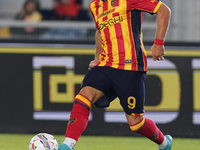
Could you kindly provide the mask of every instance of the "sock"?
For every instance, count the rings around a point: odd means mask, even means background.
[[[90,100],[84,96],[80,94],[78,94],[75,98],[75,100],[72,111],[71,112],[70,119],[67,126],[66,133],[66,138],[65,142],[69,140],[68,138],[74,139],[76,141],[78,141],[79,138],[85,129],[88,123],[90,109],[92,104]],[[70,143],[66,144],[69,146],[70,146]],[[75,141],[71,141],[73,142]]]
[[[63,143],[67,145],[73,150],[76,144],[76,140],[75,140],[71,138],[66,137]]]
[[[167,137],[164,137],[164,141],[160,144],[158,145],[160,149],[165,149],[168,143],[167,139],[165,138]]]
[[[141,121],[133,125],[130,125],[131,130],[140,134],[143,135],[148,138],[154,142],[158,144],[160,144],[164,141],[164,137],[163,133],[159,130],[154,122],[155,121],[151,121],[153,120],[147,118],[143,118]]]

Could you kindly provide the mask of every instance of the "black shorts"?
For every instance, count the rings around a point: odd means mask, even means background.
[[[98,107],[108,107],[111,101],[113,101],[117,96],[120,100],[120,103],[124,110],[128,115],[143,115],[144,111],[145,93],[145,86],[146,72],[140,71],[136,71],[122,70],[109,67],[98,67],[96,66],[93,68],[88,72],[83,80],[82,87],[89,86],[90,86],[103,92],[104,92],[105,95],[94,104]]]

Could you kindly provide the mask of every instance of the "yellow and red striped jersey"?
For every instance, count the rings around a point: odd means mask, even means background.
[[[90,5],[90,10],[92,14],[95,21],[96,27],[99,31],[101,35],[102,49],[99,62],[96,66],[109,66],[114,68],[126,70],[143,71],[147,71],[147,64],[146,53],[143,45],[142,38],[142,34],[141,30],[142,28],[143,12],[145,11],[151,13],[156,13],[158,9],[162,3],[157,0],[93,0]]]

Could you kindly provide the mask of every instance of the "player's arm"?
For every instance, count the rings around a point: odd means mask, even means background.
[[[90,62],[88,70],[89,69],[90,70],[92,68],[99,62],[99,57],[101,53],[102,48],[101,45],[101,38],[100,33],[97,29],[95,36],[96,47],[95,52],[95,56],[94,60]]]
[[[157,27],[155,41],[152,47],[151,46],[152,56],[154,61],[158,60],[162,60],[164,59],[163,55],[165,54],[164,42],[165,38],[169,25],[171,12],[169,8],[164,4],[162,4],[157,11]]]

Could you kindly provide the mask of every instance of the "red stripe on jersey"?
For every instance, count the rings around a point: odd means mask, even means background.
[[[115,13],[113,13],[113,17],[115,17],[119,16],[119,12]]]
[[[107,20],[109,18],[106,16],[104,17],[103,18],[103,22]]]
[[[98,8],[99,6],[100,0],[96,0],[95,2],[96,10],[96,16],[100,15],[99,14]],[[99,21],[95,21],[96,23],[96,27],[98,30],[98,27]]]
[[[105,28],[104,31],[104,33],[106,40],[107,43],[106,43],[108,47],[107,50],[108,50],[108,54],[109,60],[107,61],[105,66],[112,66],[112,64],[107,62],[113,62],[112,49],[112,43],[110,39],[110,33],[109,28]]]
[[[107,1],[103,3],[103,12],[104,12],[108,10],[108,1]],[[109,18],[106,16],[104,17],[103,18],[103,22],[107,20]]]
[[[104,2],[103,3],[103,12],[108,10],[108,1]]]
[[[116,1],[114,6],[116,6],[114,7],[119,6],[119,0],[116,0]]]
[[[96,0],[95,2],[96,12],[96,16],[99,14],[98,9],[100,0]]]
[[[112,43],[110,39],[110,33],[109,28],[105,28],[104,31],[105,39],[107,40],[104,40],[108,43],[106,43],[108,48],[107,47],[109,60],[106,62],[106,66],[112,66],[112,64],[107,62],[112,62],[113,61],[112,50]],[[103,3],[103,12],[104,12],[108,10],[108,1],[104,2]],[[108,18],[106,15],[103,19],[103,21],[106,21]]]
[[[125,66],[123,65],[125,62],[125,51],[124,40],[122,30],[121,24],[119,23],[118,23],[114,25],[117,39],[118,48],[119,60],[119,64],[118,69],[124,69]],[[119,16],[119,13],[117,14],[118,13],[114,13]]]

